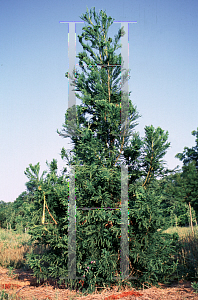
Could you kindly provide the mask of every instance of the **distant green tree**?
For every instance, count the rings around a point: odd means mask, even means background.
[[[183,163],[181,178],[182,178],[182,182],[184,193],[184,197],[185,201],[189,206],[189,202],[194,209],[196,213],[196,216],[198,216],[198,129],[197,127],[197,131],[192,131],[192,135],[197,137],[195,138],[196,146],[192,147],[193,148],[184,147],[184,149],[183,153],[178,153],[175,157],[180,159]]]
[[[184,147],[184,149],[183,153],[177,153],[175,157],[179,159],[179,160],[183,162],[184,166],[188,165],[189,163],[194,161],[195,163],[196,168],[198,171],[198,127],[197,130],[192,131],[192,133],[191,134],[197,138],[195,140],[196,144],[193,148]]]
[[[7,217],[6,213],[7,203],[2,200],[0,202],[0,228],[6,228],[6,223]]]
[[[198,180],[197,173],[197,146],[190,148],[185,147],[183,153],[178,153],[175,157],[180,159],[183,163],[182,169],[175,168],[172,173],[166,176],[159,181],[159,185],[163,186],[162,199],[162,206],[164,210],[166,216],[170,218],[172,226],[185,226],[189,225],[190,220],[190,208],[191,210],[193,224],[197,221],[196,217],[198,208],[197,203],[198,203],[197,198],[198,185],[197,184]],[[197,132],[193,130],[192,134],[197,136]],[[196,141],[197,144],[197,138]]]
[[[1,201],[0,206],[0,217],[1,227],[4,228],[9,228],[13,229],[13,226],[15,218],[15,212],[13,206],[13,202],[5,202]]]
[[[32,205],[32,199],[33,201],[32,193],[27,191],[24,191],[19,195],[13,203],[13,209],[15,217],[14,218],[12,224],[12,228],[18,231],[19,230],[23,232],[28,228],[30,223],[31,223],[30,218],[30,212],[33,206]]]
[[[164,213],[164,214],[171,222],[170,221],[170,226],[188,226],[189,224],[189,206],[186,202],[185,200],[186,192],[185,187],[185,183],[182,176],[182,171],[177,169],[174,173],[169,175],[165,177],[159,181],[160,186],[163,188],[161,196],[162,196],[162,205]],[[195,215],[193,218],[193,222],[195,222]],[[193,214],[194,216],[194,211]]]

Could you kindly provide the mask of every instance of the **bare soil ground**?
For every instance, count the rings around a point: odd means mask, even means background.
[[[187,281],[182,281],[173,283],[170,285],[159,284],[160,288],[153,287],[151,288],[139,290],[137,291],[133,289],[125,288],[118,292],[118,287],[115,286],[111,289],[105,289],[101,292],[95,292],[94,294],[86,296],[80,296],[77,292],[66,289],[57,288],[53,283],[49,281],[39,285],[36,280],[34,276],[32,271],[25,271],[22,269],[13,269],[13,275],[10,275],[8,269],[0,267],[0,290],[5,290],[9,294],[17,295],[17,298],[13,299],[36,300],[60,300],[79,299],[90,300],[94,299],[99,300],[124,299],[129,299],[133,300],[137,299],[146,300],[158,300],[162,299],[167,300],[167,299],[171,300],[192,299],[198,300],[198,293],[197,295],[193,292],[194,290],[191,286],[191,282]]]

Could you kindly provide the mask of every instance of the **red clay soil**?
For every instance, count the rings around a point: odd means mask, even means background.
[[[132,295],[130,296],[137,296],[135,297],[140,296],[144,295],[143,294],[136,291],[127,291],[129,292],[124,292],[118,295],[112,295],[104,298],[104,300],[106,300],[119,299],[124,297]]]
[[[0,267],[0,290],[4,290],[9,294],[13,294],[17,296],[16,300],[48,300],[67,300],[71,299],[96,300],[109,300],[113,299],[138,300],[158,300],[162,299],[167,300],[176,300],[193,299],[198,300],[198,294],[193,293],[194,291],[189,281],[182,281],[173,283],[170,285],[159,284],[160,288],[153,287],[139,291],[133,290],[135,289],[124,288],[118,293],[118,287],[115,286],[111,289],[105,289],[100,293],[96,291],[94,294],[85,296],[80,296],[77,292],[68,290],[68,289],[55,288],[55,286],[49,282],[42,284],[37,284],[36,279],[33,275],[32,271],[25,271],[21,269],[18,270],[16,269],[12,271],[17,275],[8,276],[9,270],[5,268]]]

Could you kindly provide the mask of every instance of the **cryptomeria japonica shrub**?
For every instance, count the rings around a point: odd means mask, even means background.
[[[34,185],[34,204],[30,232],[32,239],[45,249],[39,253],[33,252],[28,255],[28,262],[38,279],[54,278],[59,279],[64,278],[64,283],[68,286],[90,292],[94,290],[96,286],[108,286],[117,282],[113,277],[120,274],[121,204],[121,155],[128,166],[129,224],[129,246],[130,276],[135,276],[137,280],[127,279],[121,284],[128,282],[139,286],[146,281],[154,284],[158,281],[167,280],[176,270],[177,264],[174,259],[177,237],[157,232],[157,228],[167,228],[167,219],[163,217],[163,212],[160,208],[160,190],[155,187],[156,178],[163,175],[165,171],[162,159],[170,145],[167,141],[168,133],[159,128],[155,129],[152,125],[145,127],[145,138],[140,138],[138,133],[133,131],[139,116],[130,99],[127,100],[129,127],[121,128],[120,116],[121,106],[121,93],[119,84],[121,71],[121,66],[113,67],[109,65],[120,65],[121,55],[115,55],[115,50],[121,47],[118,43],[124,33],[123,28],[119,30],[114,42],[108,36],[108,28],[114,22],[111,17],[107,18],[106,12],[101,11],[98,16],[94,9],[81,17],[88,25],[83,28],[83,34],[78,38],[85,51],[78,54],[79,64],[83,73],[75,72],[75,83],[76,91],[80,91],[83,96],[75,95],[82,100],[82,104],[77,106],[77,136],[72,129],[72,123],[69,117],[68,110],[65,115],[65,124],[62,133],[58,132],[61,137],[70,137],[74,145],[70,158],[63,147],[61,157],[66,159],[69,166],[75,165],[76,227],[76,277],[83,277],[83,287],[80,279],[68,280],[68,199],[69,195],[68,184],[69,176],[64,173],[58,178],[57,171],[57,165],[54,159],[50,165],[50,171],[46,176],[39,179],[38,172],[31,176],[29,168],[25,171],[29,176],[29,187]],[[82,42],[83,38],[92,42],[91,46]],[[98,209],[83,210],[77,208],[94,208]],[[87,113],[91,119],[85,118]],[[98,68],[97,65],[106,65]],[[94,53],[95,48],[99,53]],[[93,23],[93,15],[96,25]],[[35,171],[32,165],[31,170]]]

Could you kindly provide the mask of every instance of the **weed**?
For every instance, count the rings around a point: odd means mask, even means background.
[[[198,283],[196,282],[191,282],[191,286],[197,291],[193,292],[197,294],[198,287]]]
[[[0,292],[0,300],[5,300],[10,299],[8,297],[10,296],[3,290],[4,291]]]

